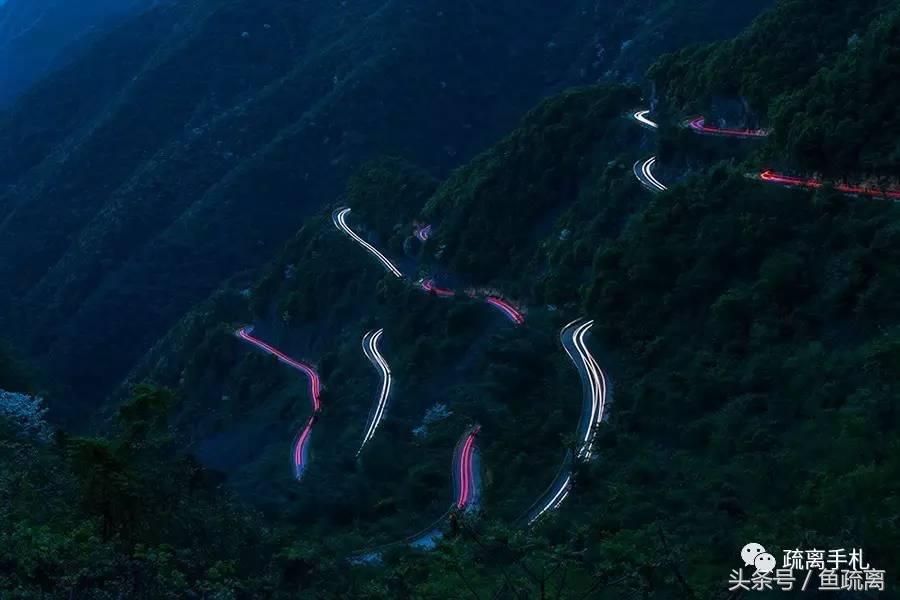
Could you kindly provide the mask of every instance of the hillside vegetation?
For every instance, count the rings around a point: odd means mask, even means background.
[[[348,176],[365,161],[383,154],[404,156],[441,177],[508,131],[540,98],[571,84],[636,77],[661,50],[684,42],[718,37],[739,30],[766,1],[754,0],[737,9],[715,11],[723,2],[612,3],[593,0],[476,2],[373,0],[337,3],[320,0],[198,0],[161,3],[99,38],[75,61],[36,86],[0,117],[0,313],[5,332],[39,365],[53,365],[54,378],[68,400],[55,408],[58,416],[80,421],[83,407],[94,406],[183,313],[234,274],[270,260],[309,216],[340,194]],[[690,20],[703,8],[716,16],[712,28]]]
[[[866,81],[893,93],[881,72],[893,57],[896,13],[875,2],[841,3],[781,0],[733,40],[666,55],[652,69],[660,132],[650,132],[627,118],[642,101],[639,87],[614,82],[571,88],[536,104],[511,132],[451,170],[423,154],[360,161],[339,194],[321,200],[260,269],[236,259],[246,239],[237,237],[226,252],[245,270],[225,269],[192,291],[198,296],[227,278],[160,338],[110,399],[94,398],[104,436],[78,437],[60,432],[43,442],[8,430],[0,455],[1,535],[0,590],[19,596],[289,598],[721,598],[748,539],[770,548],[864,548],[867,562],[886,571],[889,591],[900,583],[891,566],[900,563],[900,412],[896,409],[900,386],[900,205],[882,199],[844,195],[831,188],[786,189],[747,176],[772,163],[791,169],[858,177],[891,174],[891,145],[899,133],[893,118],[852,120],[873,146],[847,139],[847,153],[818,156],[805,146],[808,139],[837,144],[840,115],[887,112],[871,89],[849,90],[839,82]],[[532,528],[521,519],[564,465],[581,412],[581,382],[558,338],[561,326],[583,316],[596,322],[587,343],[611,384],[607,419],[600,425],[593,459],[572,462],[572,492]],[[451,502],[451,451],[462,430],[479,423],[480,509],[443,522],[445,538],[432,552],[410,547],[401,540],[439,519]],[[318,369],[324,387],[305,474],[298,482],[289,460],[292,440],[311,412],[306,378],[237,338],[234,331],[250,323],[257,335]],[[355,456],[380,380],[359,346],[365,332],[380,328],[395,385],[384,423],[362,454]],[[775,130],[766,142],[702,137],[681,127],[691,110],[761,119]],[[233,228],[242,202],[255,210],[253,225],[285,218],[245,191],[209,214],[209,241]],[[407,277],[396,278],[330,220],[336,207],[349,206],[352,229],[395,261]],[[657,151],[668,191],[652,195],[633,177],[633,163]],[[526,313],[519,327],[483,301],[484,291],[501,295]],[[424,292],[416,282],[429,276],[461,293],[449,299]],[[753,76],[782,60],[792,61],[772,87]],[[424,244],[413,233],[423,222],[434,228]],[[275,153],[253,165],[276,170]],[[739,78],[722,65],[748,63]],[[791,39],[801,45],[792,53],[776,42]],[[184,279],[197,276],[183,259]],[[814,50],[816,65],[802,66]]]

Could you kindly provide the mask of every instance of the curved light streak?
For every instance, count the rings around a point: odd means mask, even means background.
[[[456,506],[459,510],[466,508],[469,503],[475,485],[473,467],[473,462],[475,438],[480,430],[480,426],[475,426],[468,434],[463,443],[461,452],[458,461],[458,472],[460,483],[460,488],[457,497]]]
[[[653,156],[641,161],[635,163],[633,170],[636,177],[642,185],[655,193],[666,191],[668,188],[655,177],[653,173],[653,168],[657,161],[657,157]]]
[[[760,138],[769,136],[769,131],[765,130],[737,129],[712,127],[705,124],[705,118],[701,116],[688,121],[688,127],[695,132],[700,134],[713,135],[742,138]]]
[[[825,183],[820,180],[812,178],[803,178],[784,175],[768,170],[760,173],[760,178],[765,181],[784,185],[816,189],[824,187]],[[881,190],[874,188],[859,186],[854,186],[847,184],[838,184],[833,187],[843,193],[865,195],[876,197],[885,197],[895,199],[900,199],[900,190]]]
[[[274,356],[281,362],[304,373],[309,379],[312,407],[314,412],[319,412],[321,408],[320,395],[321,386],[320,379],[317,373],[311,366],[291,358],[279,350],[259,339],[251,335],[253,329],[252,326],[246,326],[237,331],[237,336],[267,353]]]
[[[392,378],[390,368],[378,349],[378,344],[383,334],[383,328],[377,331],[368,333],[364,336],[362,344],[364,352],[369,360],[381,372],[382,382],[380,393],[372,418],[357,454],[359,456],[366,444],[371,440],[383,417],[387,401],[392,385]]]
[[[647,118],[647,116],[652,111],[648,110],[642,110],[634,113],[633,118],[640,123],[654,129],[658,129],[658,124],[655,122]]]
[[[245,326],[236,332],[237,336],[267,353],[274,356],[281,362],[304,373],[308,377],[313,413],[308,419],[304,427],[296,438],[292,452],[292,457],[295,479],[300,480],[305,470],[307,460],[309,439],[321,409],[320,394],[321,386],[319,376],[311,366],[291,358],[279,350],[252,335],[253,326]]]
[[[402,278],[402,274],[398,268],[383,254],[372,245],[367,242],[357,234],[347,225],[346,220],[347,215],[351,212],[351,208],[343,208],[335,211],[332,216],[333,222],[337,228],[345,233],[374,256],[397,278]]]
[[[519,325],[524,324],[525,318],[523,314],[508,302],[496,296],[487,296],[485,299],[486,302],[502,311],[506,316],[516,324]]]
[[[456,295],[456,292],[450,289],[436,286],[433,279],[422,279],[419,284],[422,289],[427,292],[435,295],[439,297],[452,297]]]
[[[593,439],[596,434],[596,429],[602,422],[604,416],[606,393],[606,382],[605,375],[588,349],[584,340],[584,336],[593,325],[594,321],[590,321],[580,328],[579,335],[573,336],[576,346],[587,369],[592,383],[592,419],[589,431],[585,433],[586,448],[582,456],[587,459],[591,458]]]
[[[432,231],[433,227],[430,223],[416,228],[415,235],[420,241],[424,242],[428,240]]]
[[[316,414],[310,416],[304,428],[299,435],[295,444],[293,452],[293,458],[295,477],[298,481],[301,479],[306,467],[308,442],[314,425],[316,421]]]
[[[542,517],[548,510],[556,510],[568,496],[571,489],[572,474],[569,474],[562,483],[557,491],[539,511],[529,520],[529,524],[532,524]]]
[[[578,361],[563,341],[563,346],[573,363],[579,368],[579,361],[586,374],[590,395],[590,410],[585,429],[581,441],[581,446],[578,451],[578,457],[587,460],[591,459],[593,439],[596,434],[596,428],[602,421],[604,416],[606,392],[606,381],[605,376],[585,344],[584,338],[595,322],[591,320],[578,325],[571,334],[572,344],[578,355]],[[564,328],[562,334],[564,339],[568,330],[579,321],[575,321]]]

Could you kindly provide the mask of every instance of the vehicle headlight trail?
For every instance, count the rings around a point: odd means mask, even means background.
[[[383,328],[367,334],[363,338],[362,346],[365,354],[372,364],[380,371],[382,382],[377,402],[362,442],[357,454],[358,457],[365,446],[373,437],[384,415],[386,405],[392,386],[392,378],[391,371],[386,361],[379,351],[378,344],[383,334]]]
[[[314,426],[321,410],[320,393],[321,386],[318,374],[312,367],[288,356],[279,350],[252,335],[253,327],[248,325],[238,330],[236,334],[239,338],[275,357],[281,362],[304,373],[308,378],[313,413],[307,421],[304,427],[296,437],[292,453],[292,458],[295,477],[299,480],[306,468],[308,452],[308,443]]]
[[[294,472],[296,480],[301,479],[306,467],[308,455],[308,442],[317,418],[315,414],[310,416],[305,426],[298,436],[294,444],[293,454]]]
[[[651,111],[649,110],[641,110],[633,113],[632,117],[637,121],[642,124],[654,129],[658,129],[658,124],[647,117]]]
[[[582,379],[584,391],[585,407],[579,428],[584,430],[580,433],[581,445],[577,452],[578,457],[586,460],[591,458],[593,441],[597,427],[603,420],[605,406],[606,386],[605,376],[585,344],[584,337],[593,325],[595,321],[591,320],[579,324],[580,321],[575,321],[564,328],[561,333],[561,341],[565,350],[575,365]]]
[[[356,552],[349,558],[352,564],[374,564],[380,562],[383,554],[387,549],[403,545],[424,550],[432,550],[444,536],[448,523],[448,516],[452,522],[453,515],[466,512],[477,506],[480,494],[480,485],[476,455],[476,439],[482,427],[476,424],[467,430],[456,444],[452,453],[451,470],[453,486],[453,502],[449,509],[434,522],[424,529],[399,541]]]
[[[582,413],[577,432],[579,443],[574,456],[581,460],[590,460],[593,454],[592,448],[598,425],[602,423],[605,413],[606,393],[607,387],[605,375],[586,346],[585,337],[594,324],[594,320],[586,321],[578,319],[565,325],[560,332],[561,344],[578,371],[582,381]],[[532,524],[549,511],[558,509],[569,495],[573,484],[572,461],[571,452],[566,458],[554,481],[538,502],[528,512],[528,525]]]
[[[342,208],[335,211],[332,216],[333,222],[337,228],[344,232],[376,258],[397,278],[402,278],[402,273],[387,257],[357,234],[347,225],[346,221],[347,215],[351,212],[351,208]]]
[[[654,176],[653,169],[657,161],[657,157],[653,156],[646,159],[637,161],[633,168],[634,175],[644,187],[655,193],[666,191],[668,188]]]

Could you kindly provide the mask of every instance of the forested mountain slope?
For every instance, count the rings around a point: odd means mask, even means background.
[[[661,106],[672,115],[705,112],[711,117],[723,117],[736,125],[741,121],[760,122],[774,131],[765,156],[775,164],[850,180],[872,177],[896,185],[900,174],[896,133],[898,129],[896,107],[900,92],[892,74],[900,49],[900,11],[895,2],[883,0],[835,1],[792,0],[779,2],[733,40],[688,48],[662,58],[648,73],[657,84]]]
[[[210,464],[233,472],[232,485],[246,492],[267,481],[262,507],[303,523],[304,531],[329,532],[339,555],[414,530],[439,512],[447,479],[444,449],[467,421],[482,424],[483,514],[434,554],[401,555],[385,569],[360,569],[384,594],[406,593],[438,598],[465,578],[479,590],[538,590],[538,580],[520,564],[573,568],[575,580],[550,582],[565,597],[620,597],[633,592],[668,598],[719,596],[738,549],[751,537],[775,546],[865,547],[875,564],[897,563],[898,385],[900,326],[894,304],[900,289],[899,214],[896,203],[820,189],[815,192],[779,189],[745,176],[768,161],[790,156],[790,142],[776,131],[766,143],[704,138],[681,129],[683,109],[660,95],[661,136],[670,154],[694,146],[690,171],[678,176],[676,159],[666,169],[670,190],[653,197],[632,178],[631,163],[650,152],[656,137],[623,117],[639,98],[631,88],[597,87],[567,92],[537,107],[515,132],[438,183],[411,166],[391,160],[368,166],[354,178],[342,202],[353,208],[352,225],[410,274],[401,282],[334,227],[326,211],[309,222],[255,285],[241,279],[201,306],[150,353],[134,380],[149,376],[177,388],[182,403],[173,413],[184,441]],[[578,421],[578,381],[556,337],[562,324],[579,317],[595,318],[593,348],[614,389],[609,418],[599,431],[597,458],[577,465],[574,488],[554,519],[523,539],[508,530],[552,478]],[[325,387],[321,420],[314,434],[308,477],[295,483],[284,458],[291,436],[307,413],[303,379],[233,338],[235,327],[254,322],[265,338],[320,367]],[[821,112],[861,111],[865,105],[844,106],[841,93],[815,95],[829,76],[875,75],[881,57],[889,58],[892,13],[875,11],[859,21],[858,55],[840,50],[790,94],[818,99]],[[359,463],[351,459],[377,384],[357,342],[366,330],[383,327],[390,341],[385,352],[401,385],[382,433]],[[423,293],[414,281],[430,274],[455,290],[471,285],[498,291],[527,311],[524,327],[498,322],[476,298],[446,298]],[[667,70],[678,54],[654,69],[660,90],[689,89],[691,73]],[[411,433],[436,401],[453,413],[422,440]],[[830,32],[846,14],[823,11],[812,31]],[[421,246],[413,239],[414,223],[433,224],[432,236]],[[792,4],[784,1],[760,21],[766,24]],[[717,103],[712,93],[696,105],[700,111]],[[814,170],[827,168],[800,151]],[[897,133],[886,119],[884,139]]]
[[[152,0],[82,0],[76,3],[63,0],[3,0],[0,4],[0,109],[9,105],[30,85],[45,75],[47,71],[68,61],[75,46],[93,33],[97,33],[108,26],[111,21],[152,5]]]
[[[762,0],[723,10],[723,2],[597,2],[590,0],[449,3],[444,1],[368,0],[354,3],[196,0],[161,4],[99,39],[82,57],[38,86],[0,118],[0,267],[2,324],[21,348],[43,365],[53,365],[53,375],[70,399],[64,409],[78,415],[82,399],[100,396],[132,366],[135,359],[191,305],[236,272],[271,257],[308,216],[339,193],[347,176],[364,160],[383,153],[404,156],[440,175],[495,139],[541,96],[564,86],[608,77],[631,78],[640,73],[660,48],[735,32],[766,2]],[[698,23],[698,11],[709,15],[711,25]]]
[[[813,171],[827,168],[777,130],[766,141],[703,137],[685,129],[677,92],[697,85],[679,54],[664,58],[654,70],[659,131],[642,128],[629,116],[641,100],[638,88],[611,84],[570,89],[539,104],[507,135],[452,172],[382,157],[355,170],[342,196],[326,198],[267,266],[236,275],[187,315],[146,356],[104,415],[109,437],[33,441],[6,429],[1,450],[0,589],[23,596],[110,597],[432,598],[489,597],[629,598],[722,598],[742,547],[750,538],[771,548],[864,548],[867,562],[886,570],[888,591],[898,582],[900,443],[900,316],[900,206],[881,198],[847,195],[830,188],[787,190],[746,175],[796,153]],[[830,82],[876,75],[880,61],[892,57],[892,15],[863,2],[855,22],[842,10],[807,10],[797,34],[859,33],[857,55],[837,46],[770,106],[786,106],[786,94],[817,100],[810,112],[827,115],[864,110]],[[560,342],[560,328],[578,317],[595,320],[587,344],[609,381],[610,401],[590,459],[564,460],[580,418],[581,382]],[[451,452],[459,434],[479,423],[480,505],[445,522],[443,542],[431,552],[398,544],[373,551],[434,523],[450,504]],[[318,370],[323,388],[301,480],[290,466],[291,444],[310,414],[307,377],[234,336],[237,328],[253,323],[256,334]],[[384,422],[363,454],[355,455],[380,381],[359,344],[366,332],[380,328],[395,384]],[[568,466],[572,485],[532,528],[522,516]],[[633,175],[634,162],[658,150],[667,191],[651,195]],[[693,106],[699,113],[740,102],[741,91],[712,78]],[[788,34],[792,25],[777,18],[803,3],[783,0],[743,35]],[[350,206],[349,225],[407,276],[396,278],[365,246],[337,228],[331,208]],[[497,293],[525,313],[518,325],[483,299]],[[716,55],[737,41],[706,49],[695,68],[712,74]],[[446,298],[424,289],[418,278],[429,277],[459,293]],[[745,58],[762,64],[780,52],[772,44]],[[884,119],[880,140],[897,139],[892,119]],[[149,377],[173,391],[135,384]]]

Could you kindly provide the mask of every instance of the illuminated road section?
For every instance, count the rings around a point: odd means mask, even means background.
[[[381,390],[371,419],[368,426],[357,456],[361,453],[366,444],[371,440],[383,417],[386,405],[392,386],[392,380],[391,371],[387,363],[379,351],[378,344],[383,334],[383,328],[377,331],[368,333],[364,336],[362,344],[365,355],[380,372],[382,380]]]
[[[571,489],[571,482],[572,478],[571,474],[567,474],[558,485],[554,487],[555,492],[541,508],[533,515],[529,521],[529,525],[533,524],[543,516],[548,511],[558,509],[569,494]]]
[[[401,278],[402,274],[398,268],[383,254],[373,246],[364,240],[349,227],[346,222],[347,215],[351,212],[351,208],[343,208],[335,211],[332,216],[333,221],[336,227],[345,233],[374,256],[397,278]]]
[[[429,224],[415,228],[415,235],[422,243],[428,240],[432,232],[433,226]]]
[[[587,460],[591,459],[593,442],[598,425],[603,421],[606,398],[606,379],[586,345],[584,339],[594,322],[578,319],[568,324],[561,330],[560,339],[563,347],[577,369],[582,380],[583,392],[583,403],[582,414],[577,433],[580,444],[576,451],[578,459]],[[572,463],[568,455],[554,482],[528,518],[529,525],[534,523],[549,511],[558,509],[569,495],[573,484]]]
[[[742,138],[760,138],[767,137],[770,133],[766,130],[735,129],[711,127],[705,124],[705,118],[701,116],[688,121],[687,126],[693,131],[700,134]]]
[[[760,173],[760,178],[765,181],[778,184],[813,189],[824,187],[825,183],[817,179],[795,177],[778,174],[768,170]],[[858,186],[854,186],[847,184],[838,184],[833,187],[843,193],[865,195],[876,197],[883,197],[895,199],[900,199],[900,191],[896,190],[880,190],[876,188]]]
[[[591,459],[593,439],[598,426],[603,420],[606,396],[606,378],[585,344],[584,337],[593,325],[593,320],[582,323],[578,320],[571,323],[564,328],[561,333],[561,341],[565,350],[577,368],[582,379],[585,401],[585,409],[582,416],[582,422],[579,428],[585,430],[581,434],[581,446],[578,451],[578,457],[587,460]]]
[[[306,467],[308,456],[308,442],[317,418],[316,414],[310,416],[304,428],[298,436],[294,444],[293,456],[294,472],[296,480],[301,479]]]
[[[420,287],[425,291],[440,297],[454,297],[456,294],[453,290],[436,286],[433,279],[424,279],[419,282]]]
[[[650,110],[642,110],[634,113],[632,117],[641,124],[654,129],[658,129],[658,124],[646,117],[650,114]]]
[[[270,355],[274,356],[281,362],[304,373],[309,378],[310,391],[313,413],[309,418],[304,427],[295,438],[292,456],[295,478],[299,480],[305,471],[308,455],[308,442],[321,409],[320,394],[320,380],[318,374],[311,366],[291,358],[272,346],[251,335],[252,326],[246,326],[236,332],[237,336]]]
[[[455,457],[455,471],[459,481],[456,502],[456,508],[460,510],[464,510],[477,498],[476,477],[473,467],[474,461],[475,439],[480,431],[480,426],[476,425],[465,437],[460,449],[458,457]]]
[[[633,168],[634,175],[643,186],[655,193],[666,191],[668,188],[657,179],[653,174],[653,169],[657,160],[657,156],[653,156],[641,161],[637,161]]]
[[[505,314],[505,315],[517,325],[524,324],[525,318],[523,314],[508,302],[496,296],[488,296],[484,299],[487,303],[495,307]]]
[[[251,335],[253,328],[250,326],[240,329],[237,333],[238,337],[248,342],[267,353],[276,357],[281,362],[293,368],[301,371],[308,377],[310,385],[310,390],[313,412],[319,412],[321,407],[320,398],[320,379],[317,373],[311,366],[291,358],[272,346]]]

